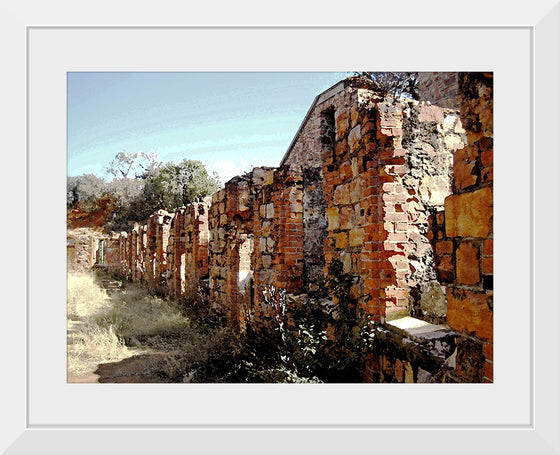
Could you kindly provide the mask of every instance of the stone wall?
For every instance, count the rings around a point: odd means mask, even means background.
[[[303,179],[301,173],[287,167],[283,169],[256,168],[250,173],[230,180],[224,189],[213,196],[209,217],[210,239],[210,299],[213,305],[225,307],[232,324],[239,327],[251,317],[261,319],[268,312],[264,306],[263,293],[266,287],[272,285],[294,294],[302,292],[303,280]]]
[[[208,278],[208,241],[209,237],[208,224],[208,215],[210,204],[210,198],[206,198],[203,202],[194,204],[178,209],[171,221],[169,239],[167,250],[167,269],[170,275],[168,282],[170,297],[177,301],[188,300],[195,297],[200,280]]]
[[[330,261],[340,259],[346,272],[354,276],[353,295],[366,296],[361,305],[379,325],[379,355],[372,357],[367,374],[370,380],[405,382],[473,382],[492,381],[492,96],[491,77],[480,73],[444,74],[436,76],[424,89],[434,95],[432,102],[380,97],[360,84],[359,77],[342,81],[316,98],[278,168],[259,168],[231,180],[209,200],[178,209],[175,213],[158,212],[143,226],[107,239],[107,259],[110,269],[177,300],[189,300],[196,292],[200,281],[208,278],[210,304],[225,310],[232,326],[242,330],[247,323],[261,324],[270,311],[262,294],[270,285],[292,294],[309,294],[320,290]],[[441,100],[457,97],[462,111],[442,107]]]
[[[418,83],[420,99],[428,101],[440,107],[450,108],[458,110],[460,108],[458,72],[419,72]]]
[[[446,199],[444,213],[439,213],[433,221],[436,249],[439,253],[437,268],[440,282],[447,287],[447,324],[462,335],[457,341],[457,372],[461,380],[472,382],[493,381],[493,115],[493,78],[491,73],[459,73],[461,108],[461,117],[468,139],[468,144],[454,155],[454,168],[453,195]]]
[[[96,264],[106,262],[104,244],[104,235],[98,230],[85,227],[67,230],[67,271],[81,272],[89,270]]]
[[[442,306],[446,313],[445,325],[433,325],[410,317],[392,321],[377,329],[379,357],[368,372],[370,376],[386,382],[493,382],[493,78],[491,73],[458,73],[460,114],[467,139],[467,144],[454,152],[452,193],[446,198],[444,210],[436,210],[430,215],[428,235],[435,251],[436,283],[444,291],[420,301],[418,307],[420,315],[437,313]]]

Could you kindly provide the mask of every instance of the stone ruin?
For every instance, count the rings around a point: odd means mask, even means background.
[[[345,272],[354,276],[354,295],[368,295],[363,309],[379,324],[378,337],[380,351],[364,368],[364,380],[387,382],[493,382],[493,78],[491,73],[421,73],[420,95],[424,101],[378,96],[359,78],[346,78],[316,98],[278,168],[257,168],[226,183],[225,188],[206,199],[169,213],[162,210],[151,216],[146,225],[138,225],[131,231],[97,239],[89,246],[98,252],[79,264],[101,263],[111,271],[182,302],[194,297],[202,281],[208,285],[210,304],[224,309],[232,326],[242,330],[249,312],[255,315],[252,323],[259,324],[267,310],[262,293],[270,284],[295,296],[312,294],[320,288],[330,260],[340,259]],[[69,253],[69,268],[75,264]]]

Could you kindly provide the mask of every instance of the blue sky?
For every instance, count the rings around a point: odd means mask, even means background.
[[[286,151],[315,96],[345,77],[350,73],[218,73],[101,73],[73,72],[68,74],[67,158],[69,176],[91,173],[107,178],[104,168],[119,151],[131,153],[156,151],[162,162],[179,161],[185,158],[201,160],[209,170],[218,172],[223,182],[256,166],[277,166]]]

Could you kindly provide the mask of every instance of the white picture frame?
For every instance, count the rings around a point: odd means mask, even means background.
[[[7,247],[4,270],[9,293],[3,306],[6,323],[1,334],[8,373],[2,374],[0,451],[7,454],[40,454],[307,453],[448,453],[560,454],[560,347],[556,282],[558,278],[558,158],[559,44],[560,4],[556,1],[536,1],[512,11],[494,3],[476,2],[454,6],[433,1],[395,6],[363,3],[298,5],[297,14],[286,5],[274,15],[246,14],[240,4],[174,5],[189,20],[182,26],[161,4],[155,14],[125,3],[95,10],[86,19],[66,1],[48,12],[39,2],[13,3],[1,20],[6,63],[4,86],[9,87],[8,106],[2,114],[9,150],[6,169],[17,169],[3,181],[9,215],[1,228]],[[65,71],[129,71],[428,70],[439,71],[495,71],[496,168],[495,214],[505,236],[496,238],[496,348],[495,384],[486,385],[337,385],[203,386],[179,385],[66,384],[65,373],[65,283],[65,210],[64,205],[65,151]],[[259,11],[259,4],[252,3],[248,11]],[[128,402],[128,416],[121,405]]]

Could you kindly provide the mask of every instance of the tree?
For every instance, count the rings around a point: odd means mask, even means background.
[[[418,72],[357,72],[356,75],[364,77],[368,80],[371,85],[371,89],[379,93],[383,96],[390,95],[397,97],[403,96],[415,99],[419,99],[418,88]]]
[[[86,174],[79,176],[67,177],[67,206],[68,208],[77,206],[79,203],[83,210],[91,209],[95,205],[96,201],[100,199],[107,190],[105,180],[96,176],[93,174]]]
[[[142,223],[146,222],[150,215],[161,209],[173,211],[179,207],[198,201],[218,190],[221,185],[217,174],[210,175],[201,161],[184,159],[178,164],[170,162],[163,165],[154,151],[149,154],[142,152],[131,154],[120,151],[105,169],[114,176],[110,183],[92,174],[67,178],[67,209],[78,207],[89,216],[101,210],[110,217],[106,229],[118,231],[131,229],[135,222]]]
[[[114,159],[110,162],[106,168],[106,172],[110,174],[115,178],[128,178],[132,171],[134,179],[135,178],[149,171],[154,171],[162,164],[158,157],[157,152],[153,151],[149,153],[142,152],[132,153],[128,153],[125,151],[117,153]]]
[[[220,181],[216,174],[210,175],[207,171],[203,163],[197,160],[183,159],[180,163],[176,164],[171,162],[159,167],[153,173],[146,173],[144,177],[145,181],[143,196],[146,202],[153,207],[157,209],[162,208],[172,211],[179,207],[184,206],[202,199],[206,196],[210,195],[220,188]]]

